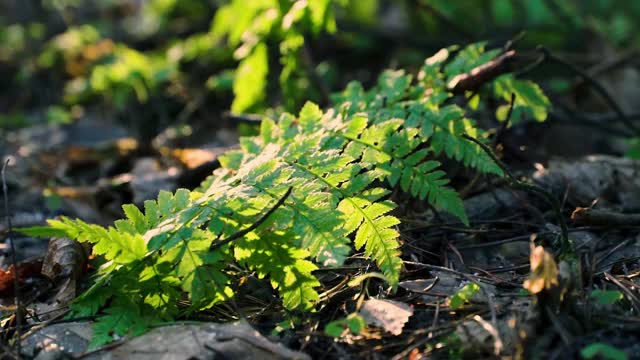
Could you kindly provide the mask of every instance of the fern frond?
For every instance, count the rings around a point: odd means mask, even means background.
[[[503,175],[501,168],[477,145],[465,140],[461,135],[466,134],[475,137],[479,137],[480,132],[475,126],[472,120],[464,117],[464,114],[460,108],[454,105],[448,105],[437,111],[434,111],[424,117],[423,123],[421,129],[424,134],[425,129],[433,129],[431,134],[432,148],[436,154],[444,154],[448,157],[464,164],[465,166],[470,167],[482,172],[495,174],[501,176]]]
[[[399,256],[399,251],[395,250],[399,247],[397,231],[388,228],[399,223],[398,219],[391,216],[380,217],[375,211],[380,205],[368,200],[359,198],[351,195],[362,191],[372,183],[380,175],[366,176],[374,173],[371,171],[353,176],[350,186],[342,187],[337,183],[332,183],[336,177],[324,174],[299,164],[291,164],[301,171],[314,177],[328,186],[341,200],[336,209],[344,215],[342,221],[347,235],[356,230],[356,249],[361,248],[365,241],[367,245],[365,255],[375,261],[383,272],[387,275],[390,283],[395,286],[399,278],[402,263]],[[352,171],[355,167],[345,167],[348,171]],[[389,208],[390,201],[385,208]],[[362,242],[358,247],[358,241]],[[357,184],[354,189],[353,183]]]
[[[338,266],[342,265],[349,254],[351,250],[350,244],[351,242],[342,226],[341,216],[336,212],[335,196],[329,193],[324,193],[318,192],[308,196],[304,200],[296,201],[295,196],[290,205],[293,209],[295,214],[293,231],[297,234],[305,234],[301,238],[300,247],[308,250],[311,254],[315,254],[316,261],[325,266]]]
[[[546,120],[551,103],[539,86],[531,81],[516,79],[512,74],[506,74],[497,78],[494,83],[494,94],[506,101],[510,101],[512,94],[515,94],[515,100],[512,117],[516,123],[518,119],[520,119],[523,112],[531,114],[536,120],[541,122]],[[496,114],[500,121],[504,121],[510,105],[503,105],[497,109]]]
[[[269,276],[273,287],[278,290],[283,299],[283,304],[290,309],[310,309],[319,297],[314,288],[320,285],[317,279],[310,273],[318,267],[305,259],[310,256],[308,252],[295,246],[291,241],[291,236],[285,232],[267,232],[260,237],[255,233],[251,233],[236,243],[234,247],[234,255],[238,262],[246,265],[257,273],[260,278]]]
[[[386,214],[395,208],[395,204],[391,201],[373,202],[363,198],[349,197],[341,201],[338,208],[344,215],[345,228],[349,232],[355,232],[355,246],[358,250],[365,246],[365,256],[375,260],[378,266],[390,284],[394,287],[398,284],[402,263],[400,257],[398,237],[399,233],[393,227],[400,223],[397,218]]]
[[[123,298],[118,299],[112,306],[105,310],[105,315],[97,319],[93,326],[93,336],[89,346],[90,349],[95,349],[112,341],[115,336],[123,337],[127,335],[135,336],[140,335],[149,329],[155,323],[161,321],[154,314],[154,310],[147,306],[142,305],[131,299]]]
[[[70,239],[74,239],[83,242],[88,242],[93,244],[95,253],[103,256],[108,260],[121,265],[130,263],[143,258],[146,252],[146,246],[144,240],[141,235],[136,233],[133,225],[124,220],[120,220],[115,223],[115,227],[105,228],[98,225],[88,224],[80,220],[76,220],[63,217],[59,220],[48,220],[49,226],[54,233],[63,234]]]
[[[208,250],[213,240],[208,232],[201,230],[193,230],[188,237],[183,237],[177,245],[173,247],[157,261],[161,264],[166,261],[170,264],[178,264],[175,274],[179,279],[182,290],[188,294],[194,309],[205,309],[217,303],[228,300],[234,295],[229,285],[229,279],[221,270],[226,266],[225,262],[226,258],[220,252]]]
[[[467,220],[461,199],[456,191],[446,186],[449,182],[443,171],[436,169],[440,166],[439,162],[428,159],[429,150],[419,148],[422,142],[417,129],[411,128],[400,128],[403,122],[399,119],[392,119],[369,127],[362,130],[360,135],[343,135],[352,141],[344,151],[355,157],[360,156],[364,165],[371,166],[375,164],[377,168],[383,170],[386,178],[393,187],[399,183],[402,190],[420,199],[426,199],[435,207],[449,212],[460,218],[466,224]],[[360,129],[365,118],[361,116],[357,119]]]

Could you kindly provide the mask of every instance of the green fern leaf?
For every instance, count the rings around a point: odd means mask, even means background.
[[[153,316],[151,309],[141,309],[139,305],[134,301],[124,298],[120,298],[109,308],[105,311],[106,315],[102,316],[93,324],[93,336],[89,346],[90,349],[95,349],[114,340],[114,336],[121,337],[128,335],[137,336],[147,331],[149,327],[160,320]]]
[[[538,85],[528,80],[520,80],[515,78],[510,73],[497,78],[494,83],[494,92],[496,96],[501,98],[506,101],[510,102],[512,94],[515,94],[514,112],[512,116],[513,123],[516,123],[520,117],[516,112],[526,112],[533,116],[534,119],[541,122],[546,120],[551,103]],[[497,109],[497,116],[499,120],[504,121],[510,105],[504,105]]]
[[[291,242],[291,236],[286,233],[267,232],[260,237],[255,233],[249,234],[239,241],[234,248],[235,258],[241,263],[256,271],[259,277],[269,276],[274,289],[278,290],[283,299],[283,304],[289,309],[297,309],[310,310],[319,297],[314,288],[320,285],[318,281],[311,273],[318,268],[314,264],[304,259],[310,255],[307,251],[295,247]]]
[[[355,241],[356,250],[365,246],[365,256],[375,260],[378,266],[393,287],[397,286],[402,265],[400,257],[398,237],[399,233],[392,227],[400,223],[394,216],[384,215],[395,208],[394,202],[389,201],[374,203],[362,198],[344,198],[337,207],[344,215],[345,228],[347,232],[356,232]]]

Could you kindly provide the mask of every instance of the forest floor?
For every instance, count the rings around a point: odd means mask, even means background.
[[[361,292],[347,285],[350,273],[368,266],[356,253],[346,266],[321,272],[320,276],[328,301],[290,330],[269,289],[255,280],[237,297],[238,314],[222,306],[188,319],[209,322],[204,325],[188,322],[155,330],[133,341],[120,341],[95,351],[88,351],[92,319],[65,319],[66,306],[87,283],[86,249],[65,239],[44,240],[14,235],[23,313],[22,350],[24,354],[53,357],[126,358],[142,353],[149,358],[164,353],[210,358],[221,352],[225,357],[296,358],[365,358],[478,357],[577,358],[591,353],[614,359],[625,354],[640,354],[640,295],[637,290],[640,271],[640,175],[640,162],[622,157],[597,154],[602,143],[614,143],[606,132],[594,133],[583,126],[551,122],[545,126],[511,128],[501,135],[499,147],[505,162],[518,178],[537,184],[560,200],[559,213],[540,195],[513,188],[500,179],[474,176],[461,187],[470,224],[467,228],[450,217],[427,210],[409,198],[398,198],[405,269],[397,292],[391,293],[381,286],[365,301]],[[200,130],[197,136],[167,131],[156,139],[153,149],[141,149],[127,129],[101,119],[72,125],[44,125],[13,131],[6,140],[8,165],[5,170],[9,210],[13,227],[41,225],[45,220],[63,214],[106,225],[121,216],[120,205],[154,198],[158,191],[195,186],[218,165],[215,158],[238,141],[234,129],[211,129],[209,135]],[[562,233],[563,220],[577,251],[579,269],[575,272],[531,246],[534,239],[554,247]],[[322,331],[329,320],[345,317],[356,309],[373,325],[358,334],[346,334],[338,341]],[[556,291],[542,298],[531,296],[522,286],[545,286],[545,271],[556,272]],[[0,273],[0,295],[8,305],[14,296],[12,270]],[[9,339],[16,324],[15,315],[3,321],[5,339]],[[5,238],[9,228],[2,224],[0,232]],[[11,264],[11,257],[3,258],[5,266]],[[462,303],[454,304],[456,295]]]
[[[507,128],[494,118],[496,103],[488,105],[478,125],[494,134],[490,145],[513,176],[513,180],[477,174],[450,160],[440,159],[453,187],[461,193],[469,225],[405,195],[393,193],[404,267],[395,292],[374,276],[354,285],[354,275],[377,271],[361,252],[352,254],[342,267],[323,268],[315,272],[322,285],[318,290],[322,299],[314,313],[299,313],[286,310],[268,282],[253,274],[243,279],[232,302],[218,305],[137,337],[125,337],[96,349],[90,348],[95,317],[69,318],[69,304],[89,286],[93,268],[90,248],[65,238],[41,239],[20,234],[14,229],[41,225],[62,215],[106,226],[123,216],[122,204],[142,206],[145,200],[156,198],[160,190],[194,189],[219,166],[218,156],[238,145],[239,133],[256,124],[255,117],[230,116],[231,88],[213,91],[204,87],[201,73],[230,75],[223,63],[208,72],[194,59],[180,77],[188,80],[169,90],[179,101],[164,105],[165,88],[144,104],[133,99],[117,112],[105,98],[88,102],[81,115],[68,124],[46,124],[42,115],[52,108],[46,97],[58,98],[68,84],[62,69],[40,69],[24,93],[7,86],[0,98],[0,109],[18,110],[32,121],[0,132],[3,195],[6,205],[0,209],[0,355],[4,358],[71,359],[237,359],[333,359],[568,359],[573,358],[640,359],[640,161],[626,156],[640,116],[637,51],[605,53],[594,47],[571,59],[591,63],[585,77],[572,79],[560,97],[550,96],[553,107],[546,122],[520,121]],[[350,34],[338,41],[319,39],[313,52],[324,66],[335,61],[338,71],[333,86],[363,77],[370,82],[382,68],[397,64],[396,54],[412,59],[450,39],[437,37],[435,43],[409,32],[402,37],[383,26],[384,32],[363,35],[358,43]],[[0,67],[0,77],[14,76],[24,65],[18,57],[10,66]],[[565,235],[575,251],[571,259],[559,257]],[[103,39],[87,49],[114,48],[111,39]],[[614,104],[593,92],[594,84],[613,96]],[[155,137],[150,141],[141,140],[145,129]],[[513,184],[535,184],[542,192]],[[415,41],[419,51],[404,51]],[[540,77],[547,76],[548,68],[539,67]],[[237,65],[228,48],[227,62]],[[231,83],[225,76],[208,79]],[[31,109],[41,100],[46,107]],[[367,322],[364,327],[353,315]],[[208,28],[208,20],[197,26]]]

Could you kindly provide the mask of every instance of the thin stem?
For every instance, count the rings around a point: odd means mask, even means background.
[[[241,238],[261,225],[276,210],[283,205],[286,200],[291,193],[294,187],[289,187],[283,196],[277,201],[275,205],[271,208],[261,217],[254,223],[250,226],[244,229],[233,234],[229,237],[223,240],[216,242],[212,243],[209,249],[211,252],[225,245],[234,240]]]
[[[506,118],[497,131],[494,138],[492,142],[492,148],[496,148],[501,137],[508,127],[513,113],[516,98],[516,94],[512,92],[511,96],[508,111]]]
[[[17,337],[16,346],[16,351],[19,359],[21,355],[21,339],[22,317],[22,310],[20,300],[20,296],[18,278],[18,271],[15,244],[12,235],[12,224],[8,198],[8,191],[5,174],[6,172],[6,167],[8,166],[10,159],[7,159],[3,165],[1,171],[2,185],[4,200],[5,213],[8,231],[8,239],[11,251],[11,259],[14,272],[14,276],[13,280],[14,286],[14,299],[16,307],[16,333]]]

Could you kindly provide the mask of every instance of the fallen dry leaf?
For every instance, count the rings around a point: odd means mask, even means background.
[[[383,328],[388,332],[394,335],[400,335],[405,324],[413,313],[413,308],[405,303],[390,300],[370,299],[365,302],[360,310],[360,314],[369,325],[379,326]]]
[[[558,277],[558,267],[552,255],[541,246],[535,246],[532,242],[531,246],[530,263],[531,271],[530,278],[524,282],[523,287],[528,290],[532,294],[537,294],[546,289],[548,290],[559,284]]]
[[[74,240],[70,240],[65,238],[52,238],[49,242],[47,253],[42,264],[42,275],[46,276],[57,284],[58,290],[54,298],[55,302],[59,305],[66,305],[72,301],[76,295],[76,284],[85,272],[87,264],[87,253],[80,243]]]
[[[22,286],[26,284],[31,283],[31,279],[37,279],[42,278],[41,272],[42,264],[42,258],[39,258],[17,263],[17,272],[12,264],[7,270],[0,269],[0,298],[10,298],[14,296],[14,280],[17,274],[18,285]]]
[[[174,149],[172,152],[172,156],[178,160],[184,166],[188,169],[194,169],[205,164],[206,163],[215,161],[222,152],[222,150],[216,149],[183,148],[181,149]]]

